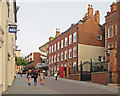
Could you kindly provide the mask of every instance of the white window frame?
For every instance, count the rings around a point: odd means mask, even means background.
[[[69,35],[69,45],[73,44],[72,43],[72,35],[73,34]]]
[[[75,31],[73,34],[73,42],[74,44],[77,40],[77,33]]]
[[[49,48],[49,54],[51,54],[51,45]]]
[[[56,63],[56,55],[54,55],[54,63]]]
[[[60,54],[58,52],[57,57],[57,62],[59,62],[60,58]]]
[[[77,53],[77,48],[75,46],[73,49],[73,57],[76,57]],[[76,54],[75,52],[76,49]]]
[[[61,48],[63,48],[63,38],[61,41]]]
[[[53,52],[53,44],[52,46],[52,54]]]
[[[65,50],[65,60],[66,60],[68,56],[67,55],[67,50]]]
[[[49,57],[49,64],[51,64],[51,57]]]
[[[56,51],[56,42],[54,45],[54,51]]]
[[[52,55],[52,59],[51,63],[53,63],[53,57]]]
[[[63,61],[63,52],[61,52],[61,61]]]
[[[97,35],[97,40],[102,40],[102,35]]]
[[[109,26],[108,31],[108,38],[112,38],[113,36],[113,25],[111,26]]]
[[[56,43],[58,44],[57,47],[58,51],[60,48],[60,42]]]
[[[66,36],[65,41],[65,48],[68,44],[68,38]]]
[[[69,58],[72,58],[72,49],[69,49]]]

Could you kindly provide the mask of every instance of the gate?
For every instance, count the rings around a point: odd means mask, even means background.
[[[82,64],[82,60],[80,65],[81,69],[80,71],[81,73],[81,81],[91,81],[91,77],[92,67],[92,58],[90,62],[88,61],[87,61],[83,63]],[[89,70],[90,68],[89,72],[88,70],[83,70],[83,65],[86,65],[84,64],[89,64],[90,66]]]

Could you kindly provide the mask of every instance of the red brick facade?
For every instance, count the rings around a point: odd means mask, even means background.
[[[108,66],[108,68],[112,73],[111,80],[113,81],[109,83],[118,84],[120,83],[120,62],[119,58],[120,60],[120,54],[119,56],[120,52],[119,46],[120,44],[120,29],[119,31],[120,27],[119,28],[120,24],[120,1],[116,3],[115,4],[114,2],[111,6],[111,12],[107,12],[107,16],[105,17],[106,21],[105,23],[106,33],[106,38],[105,43],[106,41],[105,47],[106,45],[106,51],[108,55],[106,55],[106,60],[109,60],[110,66]]]
[[[66,67],[65,64],[67,64],[66,60],[69,60],[69,62],[71,65],[71,67],[73,67],[75,66],[75,71],[74,68],[73,69],[75,72],[78,68],[78,44],[82,44],[87,45],[103,47],[103,49],[105,45],[104,44],[104,26],[100,25],[99,22],[99,11],[96,11],[95,16],[93,14],[93,10],[92,5],[90,6],[89,4],[88,9],[88,13],[84,16],[83,20],[81,20],[76,24],[71,24],[71,27],[66,31],[62,33],[56,37],[48,43],[48,62],[50,70],[52,70],[52,73],[59,70],[56,70],[61,68],[57,68],[57,66],[61,66],[61,65]],[[65,52],[67,49],[67,53],[68,59],[65,60]],[[72,50],[71,58],[69,58],[69,50]],[[72,41],[70,45],[69,46],[70,38],[70,34],[72,37]],[[61,52],[63,52],[63,61],[61,61]],[[67,37],[67,46],[65,46],[65,40]],[[63,40],[63,48],[61,48],[61,43],[62,41],[60,40]],[[102,37],[100,39],[102,40],[98,40],[97,36],[98,36]],[[57,58],[58,56],[57,56],[59,54],[59,60],[57,63]],[[76,52],[76,56],[75,57],[73,56],[74,52]],[[58,42],[60,42],[59,47],[59,51],[58,48]],[[56,45],[56,51],[54,51],[55,47],[55,43]],[[54,61],[54,56],[56,59],[56,62],[54,62]],[[73,38],[76,38],[76,41],[74,42],[75,39]],[[56,67],[56,69],[54,69],[55,65]],[[73,50],[76,48],[76,51]],[[53,69],[52,67],[50,66],[53,66]],[[72,72],[71,69],[70,71]],[[52,51],[53,49],[53,53]],[[53,59],[52,58],[53,55]],[[53,62],[51,61],[53,60]],[[56,57],[55,56],[56,54]]]
[[[36,67],[37,63],[41,63],[40,53],[39,52],[36,52],[32,53],[24,58],[29,61],[30,64],[29,65],[25,67],[25,69],[29,68]]]

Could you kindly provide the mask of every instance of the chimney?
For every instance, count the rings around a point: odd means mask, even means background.
[[[100,15],[98,9],[96,12],[95,10],[95,14],[94,17],[97,23],[100,24]]]
[[[93,17],[93,9],[91,4],[91,7],[89,3],[88,8],[88,18],[89,18]]]
[[[49,37],[49,41],[52,41],[54,38],[55,37]]]
[[[113,4],[109,7],[111,7],[111,12],[113,12],[117,10],[117,5],[114,1]]]
[[[59,36],[60,34],[60,29],[58,28],[56,28],[56,36],[55,37]]]
[[[71,24],[71,28],[73,25],[75,24]]]
[[[107,15],[110,13],[108,10]]]

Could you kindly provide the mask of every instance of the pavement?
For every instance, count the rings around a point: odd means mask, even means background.
[[[107,95],[110,96],[119,96],[117,95],[118,93],[118,89],[116,88],[114,88],[107,86],[99,84],[92,83],[88,82],[72,80],[63,78],[58,78],[58,80],[54,80],[54,77],[46,77],[45,80],[45,85],[40,85],[39,77],[38,80],[38,85],[34,86],[33,83],[33,78],[32,81],[32,85],[30,86],[27,85],[27,80],[26,75],[25,75],[21,77],[18,74],[17,77],[14,81],[13,85],[11,87],[10,86],[6,92],[4,92],[2,96],[7,96],[11,94],[13,94],[10,96],[16,96],[21,95],[19,96],[23,95],[24,96],[28,94],[33,94],[30,96],[36,95],[34,96],[42,94],[41,96],[45,95],[44,94],[48,95],[53,94],[66,94],[65,96],[68,94],[72,94],[70,95],[74,96],[75,94],[80,96],[80,94],[85,95],[92,96],[90,95],[95,96],[93,95],[100,96],[98,95],[104,96],[102,95],[107,96]]]

